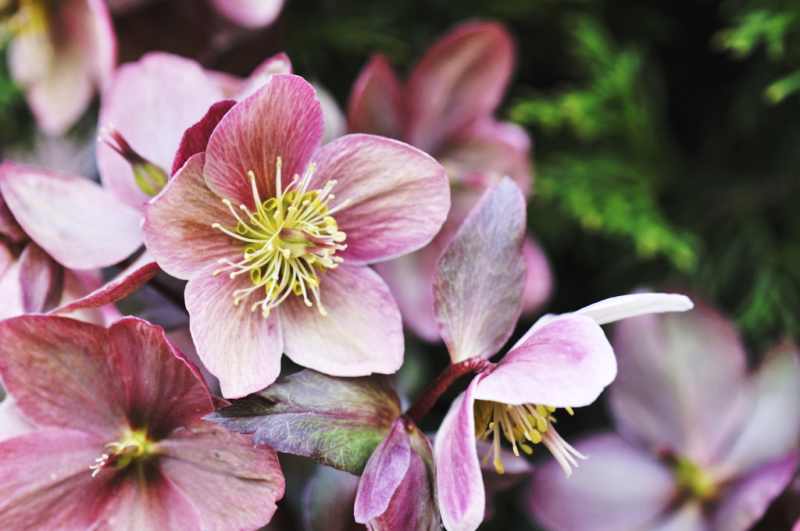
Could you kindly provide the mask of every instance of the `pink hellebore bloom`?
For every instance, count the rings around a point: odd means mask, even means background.
[[[613,351],[599,325],[646,312],[685,311],[693,305],[684,295],[646,294],[619,297],[600,302],[572,314],[542,318],[498,363],[475,377],[464,394],[454,401],[435,438],[434,457],[439,505],[444,526],[450,531],[467,531],[476,529],[484,518],[485,494],[476,439],[491,440],[491,450],[483,458],[487,462],[491,459],[497,472],[505,472],[501,457],[501,438],[510,442],[516,456],[520,448],[530,455],[535,444],[542,443],[552,452],[567,475],[583,456],[562,439],[553,427],[555,413],[559,407],[572,414],[571,408],[589,405],[615,377],[617,368]],[[508,339],[521,312],[521,286],[525,278],[525,265],[521,250],[525,227],[525,203],[522,192],[506,177],[496,188],[487,190],[440,258],[437,267],[435,289],[437,318],[453,362],[492,357]]]
[[[0,375],[15,399],[19,411],[39,428],[35,432],[0,442],[0,515],[5,530],[45,529],[235,529],[255,528],[269,521],[284,490],[284,480],[274,451],[266,447],[254,448],[248,437],[234,434],[200,418],[215,409],[212,398],[195,368],[166,340],[163,330],[137,318],[124,318],[107,329],[61,317],[23,316],[0,322]]]
[[[218,12],[226,18],[240,26],[247,28],[256,29],[266,27],[273,23],[278,16],[283,6],[283,0],[211,0],[211,2]]]
[[[690,315],[642,316],[617,325],[614,341],[620,372],[610,391],[611,410],[622,437],[612,432],[591,437],[575,446],[593,457],[577,475],[566,482],[553,463],[539,468],[526,497],[532,514],[549,529],[568,531],[638,530],[743,531],[751,527],[791,480],[797,468],[800,431],[800,368],[797,347],[786,341],[767,354],[758,371],[748,373],[744,347],[734,327],[714,310],[702,304]]]
[[[103,0],[28,0],[16,2],[17,10],[4,20],[0,17],[0,32],[10,31],[12,38],[9,51],[9,64],[12,77],[24,90],[30,107],[41,129],[46,133],[56,135],[63,133],[78,120],[88,106],[95,91],[102,88],[112,74],[116,61],[116,41],[111,20]]]
[[[146,245],[164,271],[190,281],[185,291],[192,331],[202,362],[220,379],[224,396],[242,396],[270,385],[278,376],[282,351],[299,364],[337,377],[396,372],[403,360],[403,341],[400,315],[389,290],[367,264],[394,257],[425,245],[441,227],[449,206],[449,191],[444,170],[430,156],[400,142],[366,135],[348,135],[318,148],[324,125],[321,109],[310,84],[294,75],[275,75],[257,92],[232,107],[209,136],[206,149],[190,157],[159,196],[146,205],[143,232]]]
[[[422,338],[431,341],[439,340],[439,330],[433,311],[432,287],[436,260],[485,189],[496,184],[502,176],[510,176],[526,195],[530,192],[533,176],[530,161],[531,141],[524,130],[512,124],[495,120],[494,113],[502,98],[513,68],[514,52],[511,38],[503,27],[495,23],[471,22],[458,27],[435,44],[413,71],[407,84],[400,84],[384,56],[377,56],[365,67],[352,92],[348,120],[351,132],[376,134],[402,140],[433,155],[447,169],[452,191],[452,209],[439,235],[426,247],[416,253],[380,265],[377,269],[389,285],[397,300],[407,326]],[[544,303],[551,290],[551,273],[543,251],[528,237],[523,248],[528,271],[524,289],[523,310],[531,313]]]

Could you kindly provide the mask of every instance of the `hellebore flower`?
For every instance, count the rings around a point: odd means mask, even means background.
[[[553,425],[558,408],[572,414],[572,408],[591,404],[616,375],[616,363],[613,351],[599,325],[645,312],[684,311],[693,306],[686,297],[678,295],[645,294],[613,298],[595,304],[571,314],[542,318],[496,365],[485,362],[488,367],[476,376],[462,395],[454,401],[435,438],[434,457],[439,506],[445,527],[450,531],[475,530],[484,518],[485,494],[476,439],[490,442],[490,451],[483,457],[486,462],[491,460],[497,472],[505,472],[501,457],[501,439],[507,439],[515,453],[532,453],[534,445],[542,443],[550,450],[568,476],[577,464],[575,458],[586,458],[559,436]],[[519,188],[507,177],[493,189],[488,189],[465,221],[437,264],[435,288],[435,311],[453,363],[469,360],[486,360],[494,355],[508,339],[521,312],[521,287],[525,279],[525,265],[521,250],[525,227],[525,200]]]
[[[5,530],[44,529],[232,529],[255,528],[269,521],[284,490],[284,480],[274,451],[266,447],[254,448],[248,437],[233,434],[200,418],[214,410],[213,400],[195,368],[166,340],[163,330],[137,318],[123,318],[108,329],[62,317],[24,316],[0,322],[0,374],[22,414],[39,427],[36,432],[0,442],[0,514]]]
[[[240,26],[247,28],[256,29],[266,27],[273,23],[278,16],[283,6],[283,0],[211,0],[212,4],[219,13],[232,22]]]
[[[366,264],[394,257],[425,245],[438,231],[449,207],[449,191],[444,170],[430,156],[400,142],[366,135],[348,135],[318,148],[324,126],[322,113],[312,87],[300,77],[276,74],[256,93],[233,106],[209,135],[206,150],[191,156],[158,196],[145,206],[144,238],[147,248],[166,272],[187,280],[186,303],[198,352],[205,365],[219,378],[224,396],[242,396],[266,387],[278,377],[282,351],[299,364],[339,377],[395,372],[402,365],[403,345],[400,314],[388,288]]]
[[[435,44],[412,72],[408,83],[401,85],[384,56],[375,56],[364,69],[352,90],[348,116],[350,132],[376,134],[404,141],[433,155],[447,170],[452,192],[452,208],[440,233],[428,246],[417,252],[376,267],[392,290],[408,327],[423,339],[434,341],[439,340],[439,329],[434,315],[432,286],[436,260],[486,188],[494,185],[504,176],[510,176],[526,195],[530,192],[533,175],[530,163],[530,139],[524,130],[512,124],[495,121],[494,112],[501,100],[513,69],[514,53],[512,40],[503,27],[494,23],[470,22],[455,29]],[[551,290],[551,274],[544,253],[529,237],[525,241],[524,254],[528,267],[523,303],[524,312],[533,312],[545,302]]]
[[[733,326],[708,305],[701,305],[690,315],[641,316],[618,325],[613,336],[620,374],[610,389],[610,407],[620,434],[609,433],[593,436],[575,446],[593,456],[580,473],[566,482],[553,464],[545,464],[535,474],[526,497],[529,511],[550,530],[591,530],[678,529],[690,531],[735,531],[749,529],[791,480],[797,468],[800,431],[800,373],[797,347],[786,341],[767,354],[759,369],[748,375],[744,345]]]
[[[116,61],[116,41],[111,20],[103,0],[20,0],[0,9],[0,35],[8,32],[11,36],[8,60],[12,77],[23,89],[30,107],[40,128],[46,133],[56,135],[64,133],[86,110],[96,90],[102,88],[112,74]]]

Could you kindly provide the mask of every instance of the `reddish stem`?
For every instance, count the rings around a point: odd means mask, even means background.
[[[487,360],[480,358],[471,358],[460,363],[448,366],[439,376],[407,410],[404,416],[411,419],[417,426],[444,392],[458,379],[464,375],[473,372],[479,372],[485,370],[492,364]]]

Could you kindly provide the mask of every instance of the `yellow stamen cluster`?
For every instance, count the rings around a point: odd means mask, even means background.
[[[574,458],[586,459],[586,457],[573,448],[558,434],[553,426],[556,420],[553,414],[557,409],[550,406],[530,404],[511,405],[488,401],[475,400],[474,410],[476,437],[486,442],[491,434],[492,438],[491,449],[483,459],[486,464],[493,455],[492,462],[497,472],[503,474],[505,470],[502,463],[500,443],[503,436],[511,445],[515,455],[520,456],[519,447],[529,456],[533,451],[533,445],[543,443],[553,454],[568,476],[571,475],[572,466],[577,467],[578,465]],[[574,414],[571,408],[564,408],[570,415]]]
[[[211,226],[244,243],[243,259],[237,262],[226,259],[218,260],[226,266],[214,271],[215,276],[227,271],[232,280],[243,274],[249,275],[254,286],[232,291],[235,306],[255,292],[262,291],[266,297],[251,304],[251,312],[260,307],[264,317],[268,317],[271,311],[292,294],[303,297],[304,303],[310,307],[315,303],[321,314],[327,315],[320,298],[320,274],[336,268],[344,259],[335,256],[335,252],[344,250],[345,233],[339,230],[337,221],[330,215],[348,205],[348,200],[332,209],[328,204],[335,197],[331,192],[337,181],[330,181],[320,190],[307,190],[315,168],[311,163],[303,176],[296,175],[284,189],[281,180],[281,160],[279,156],[276,163],[276,196],[262,202],[254,173],[249,172],[255,208],[253,212],[245,205],[239,205],[240,214],[227,199],[223,200],[237,222],[235,229],[229,229],[216,222]]]
[[[678,483],[694,497],[702,501],[707,501],[712,499],[718,494],[718,484],[714,477],[706,470],[695,465],[691,462],[684,458],[679,458],[674,468],[674,470]]]
[[[147,457],[153,453],[152,443],[147,437],[145,430],[128,430],[119,441],[112,442],[106,445],[107,452],[103,454],[95,460],[95,464],[89,467],[92,472],[92,477],[96,476],[103,470],[113,466],[118,469],[123,469],[138,459]]]

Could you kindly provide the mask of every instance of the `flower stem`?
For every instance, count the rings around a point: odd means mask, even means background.
[[[439,376],[407,410],[405,416],[418,425],[444,392],[458,379],[462,376],[469,373],[483,371],[492,365],[490,361],[480,358],[471,358],[456,364],[448,366]]]

